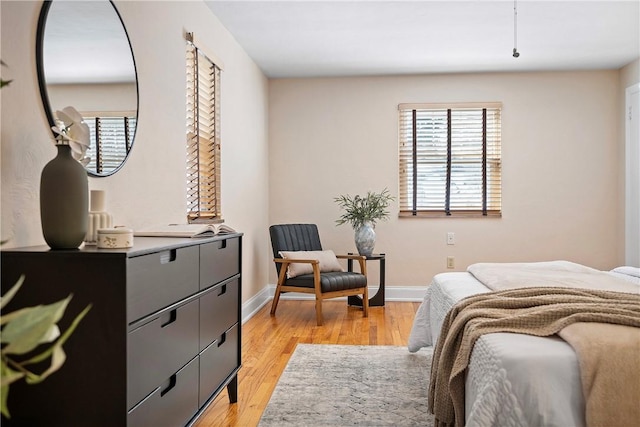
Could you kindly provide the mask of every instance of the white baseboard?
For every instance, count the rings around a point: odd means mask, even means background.
[[[242,305],[242,322],[243,324],[256,314],[261,308],[272,300],[275,292],[275,285],[269,284]],[[394,286],[385,288],[385,301],[404,302],[421,302],[426,292],[427,287],[400,287]],[[314,296],[309,294],[289,292],[281,295],[281,299],[286,300],[315,300]],[[369,296],[372,297],[378,292],[378,287],[369,287]],[[336,300],[342,299],[346,300],[346,297],[342,298],[336,298]]]
[[[274,292],[269,290],[269,286],[265,287],[255,295],[244,303],[242,305],[242,322],[243,324],[256,314],[261,308],[272,300]]]

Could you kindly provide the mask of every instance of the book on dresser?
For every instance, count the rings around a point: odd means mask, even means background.
[[[134,236],[161,237],[186,237],[191,238],[206,237],[210,237],[218,235],[237,233],[234,229],[226,224],[223,223],[219,224],[173,224],[152,226],[134,231]]]

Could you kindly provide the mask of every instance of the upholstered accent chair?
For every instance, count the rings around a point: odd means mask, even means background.
[[[363,317],[368,317],[368,295],[365,257],[358,255],[336,255],[330,251],[323,251],[316,224],[282,224],[271,226],[269,230],[278,280],[270,315],[275,315],[281,293],[290,292],[310,293],[315,295],[315,301],[317,325],[323,325],[322,302],[325,299],[355,295],[362,295],[363,305]],[[353,272],[343,271],[336,259],[349,259],[358,260],[360,272]]]

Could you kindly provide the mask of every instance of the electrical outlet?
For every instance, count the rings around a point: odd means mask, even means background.
[[[455,268],[455,258],[452,256],[448,256],[447,259],[447,267],[448,269],[452,269]]]
[[[447,245],[454,245],[455,243],[455,233],[453,232],[448,232],[447,235]]]

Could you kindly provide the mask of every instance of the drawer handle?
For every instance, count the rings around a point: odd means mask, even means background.
[[[219,245],[219,249],[225,249],[227,246],[227,240],[222,240]]]
[[[169,319],[165,322],[161,324],[161,328],[163,328],[177,320],[177,309],[174,309],[170,311],[169,315]]]
[[[223,333],[220,339],[217,344],[217,347],[219,347],[223,345],[225,343],[226,339],[226,333],[227,332]]]
[[[227,289],[227,285],[225,284],[220,287],[220,292],[219,290],[218,296],[220,296],[226,293]]]
[[[160,254],[160,263],[163,264],[167,264],[176,260],[177,256],[177,250],[175,249],[171,249]]]
[[[162,397],[168,393],[169,391],[175,387],[177,382],[176,378],[176,374],[174,374],[170,377],[169,381],[169,385],[163,390],[161,392],[160,396]]]

